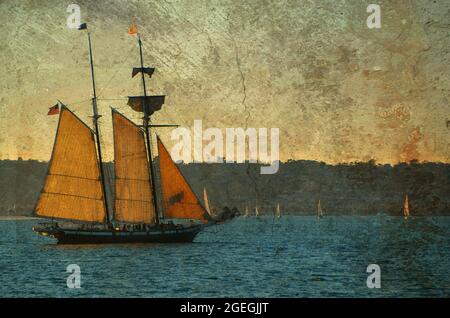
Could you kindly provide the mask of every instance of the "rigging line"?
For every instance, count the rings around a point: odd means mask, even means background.
[[[129,98],[125,97],[121,97],[123,98],[98,98],[98,100],[105,101],[119,101],[126,100]]]
[[[121,69],[122,68],[118,68],[111,77],[108,81],[106,85],[102,88],[100,90],[97,96],[98,97],[100,97],[104,91],[109,85],[113,79],[114,79],[117,74]],[[131,54],[135,49],[135,47],[131,47],[131,48],[128,53],[124,60],[119,64],[125,64],[126,60],[127,61]]]
[[[62,103],[67,106],[78,105],[85,103],[92,100],[90,97],[89,99],[77,101],[68,103]]]

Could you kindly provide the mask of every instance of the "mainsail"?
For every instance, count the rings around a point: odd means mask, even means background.
[[[112,109],[112,113],[114,144],[115,190],[115,220],[124,222],[137,223],[155,223],[155,208],[154,208],[149,170],[149,164],[147,156],[144,133],[142,129],[116,110]]]
[[[255,206],[255,216],[257,216],[257,218],[260,214],[257,206]]]
[[[52,218],[67,219],[92,222],[104,222],[106,215],[106,211],[100,175],[99,164],[97,157],[94,135],[91,129],[65,106],[61,106],[59,121],[52,154],[44,186],[35,208],[35,213],[39,216]]]
[[[161,188],[164,211],[164,216],[167,218],[174,218],[197,219],[207,222],[210,218],[208,213],[201,204],[179,169],[173,161],[163,143],[158,136],[157,140],[159,159],[161,182]]]

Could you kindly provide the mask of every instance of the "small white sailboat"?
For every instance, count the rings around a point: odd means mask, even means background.
[[[404,219],[406,220],[410,216],[409,203],[408,198],[408,194],[406,194],[403,210]]]
[[[320,198],[317,205],[317,216],[319,219],[323,217],[324,215],[323,216],[323,211],[321,205]]]
[[[255,206],[255,216],[258,217],[259,217],[260,213],[257,206]]]
[[[13,208],[9,208],[8,211],[10,213],[11,213],[15,214],[16,212],[16,207],[15,202],[12,207]]]
[[[247,205],[245,208],[245,212],[244,217],[248,217],[249,215],[249,209]]]
[[[276,211],[276,215],[279,219],[281,216],[281,212],[280,205],[281,204],[277,203]]]
[[[203,194],[204,200],[205,208],[208,214],[212,217],[212,212],[210,207],[208,198],[206,188],[205,186],[203,190]]]

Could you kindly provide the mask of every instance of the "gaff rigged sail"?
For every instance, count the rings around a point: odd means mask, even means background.
[[[58,127],[51,159],[44,186],[35,208],[35,214],[44,217],[94,222],[104,222],[106,215],[102,186],[100,179],[99,163],[97,157],[94,135],[91,129],[66,107],[62,106],[60,112]]]
[[[112,110],[114,142],[115,182],[115,220],[124,222],[137,223],[155,223],[155,211],[153,201],[149,171],[149,164],[147,156],[144,133],[139,127],[117,111]]]

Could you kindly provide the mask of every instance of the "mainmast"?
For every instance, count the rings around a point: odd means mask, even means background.
[[[97,99],[95,83],[95,79],[93,61],[91,41],[89,30],[87,33],[88,37],[89,51],[90,63],[93,92],[92,102],[93,116],[92,115],[96,139],[96,143],[99,161],[100,174],[103,194],[103,198],[105,206],[106,212],[106,220],[107,224],[111,224],[109,213],[109,207],[107,198],[106,193],[105,180],[105,176],[103,166],[101,147],[100,139],[100,135],[98,123],[98,119],[102,116],[98,114],[97,103]],[[82,23],[79,28],[80,30],[87,29],[86,23]]]
[[[143,100],[143,111],[144,115],[143,120],[143,126],[146,138],[146,144],[147,148],[150,171],[150,183],[152,191],[153,203],[155,211],[155,223],[159,225],[159,221],[158,206],[154,181],[155,179],[155,174],[153,165],[152,160],[152,156],[150,126],[150,119],[149,108],[146,90],[145,73],[144,65],[143,61],[142,44],[141,39],[139,33],[138,34],[139,51],[140,55],[140,71],[142,79],[144,97]],[[155,72],[153,68],[148,69],[149,76]]]
[[[151,77],[155,69],[151,67],[144,67],[142,47],[141,39],[136,26],[132,25],[128,30],[128,34],[133,35],[137,35],[138,39],[140,59],[140,67],[133,68],[132,73],[132,77],[141,72],[143,91],[143,96],[128,96],[128,104],[134,111],[143,112],[143,125],[146,142],[147,153],[148,157],[150,174],[149,173],[153,204],[155,212],[155,223],[159,225],[159,214],[155,183],[155,178],[156,174],[154,170],[152,153],[150,127],[175,127],[179,125],[161,124],[151,124],[150,116],[155,112],[160,110],[165,101],[165,95],[152,95],[148,96],[146,90],[145,74]]]

